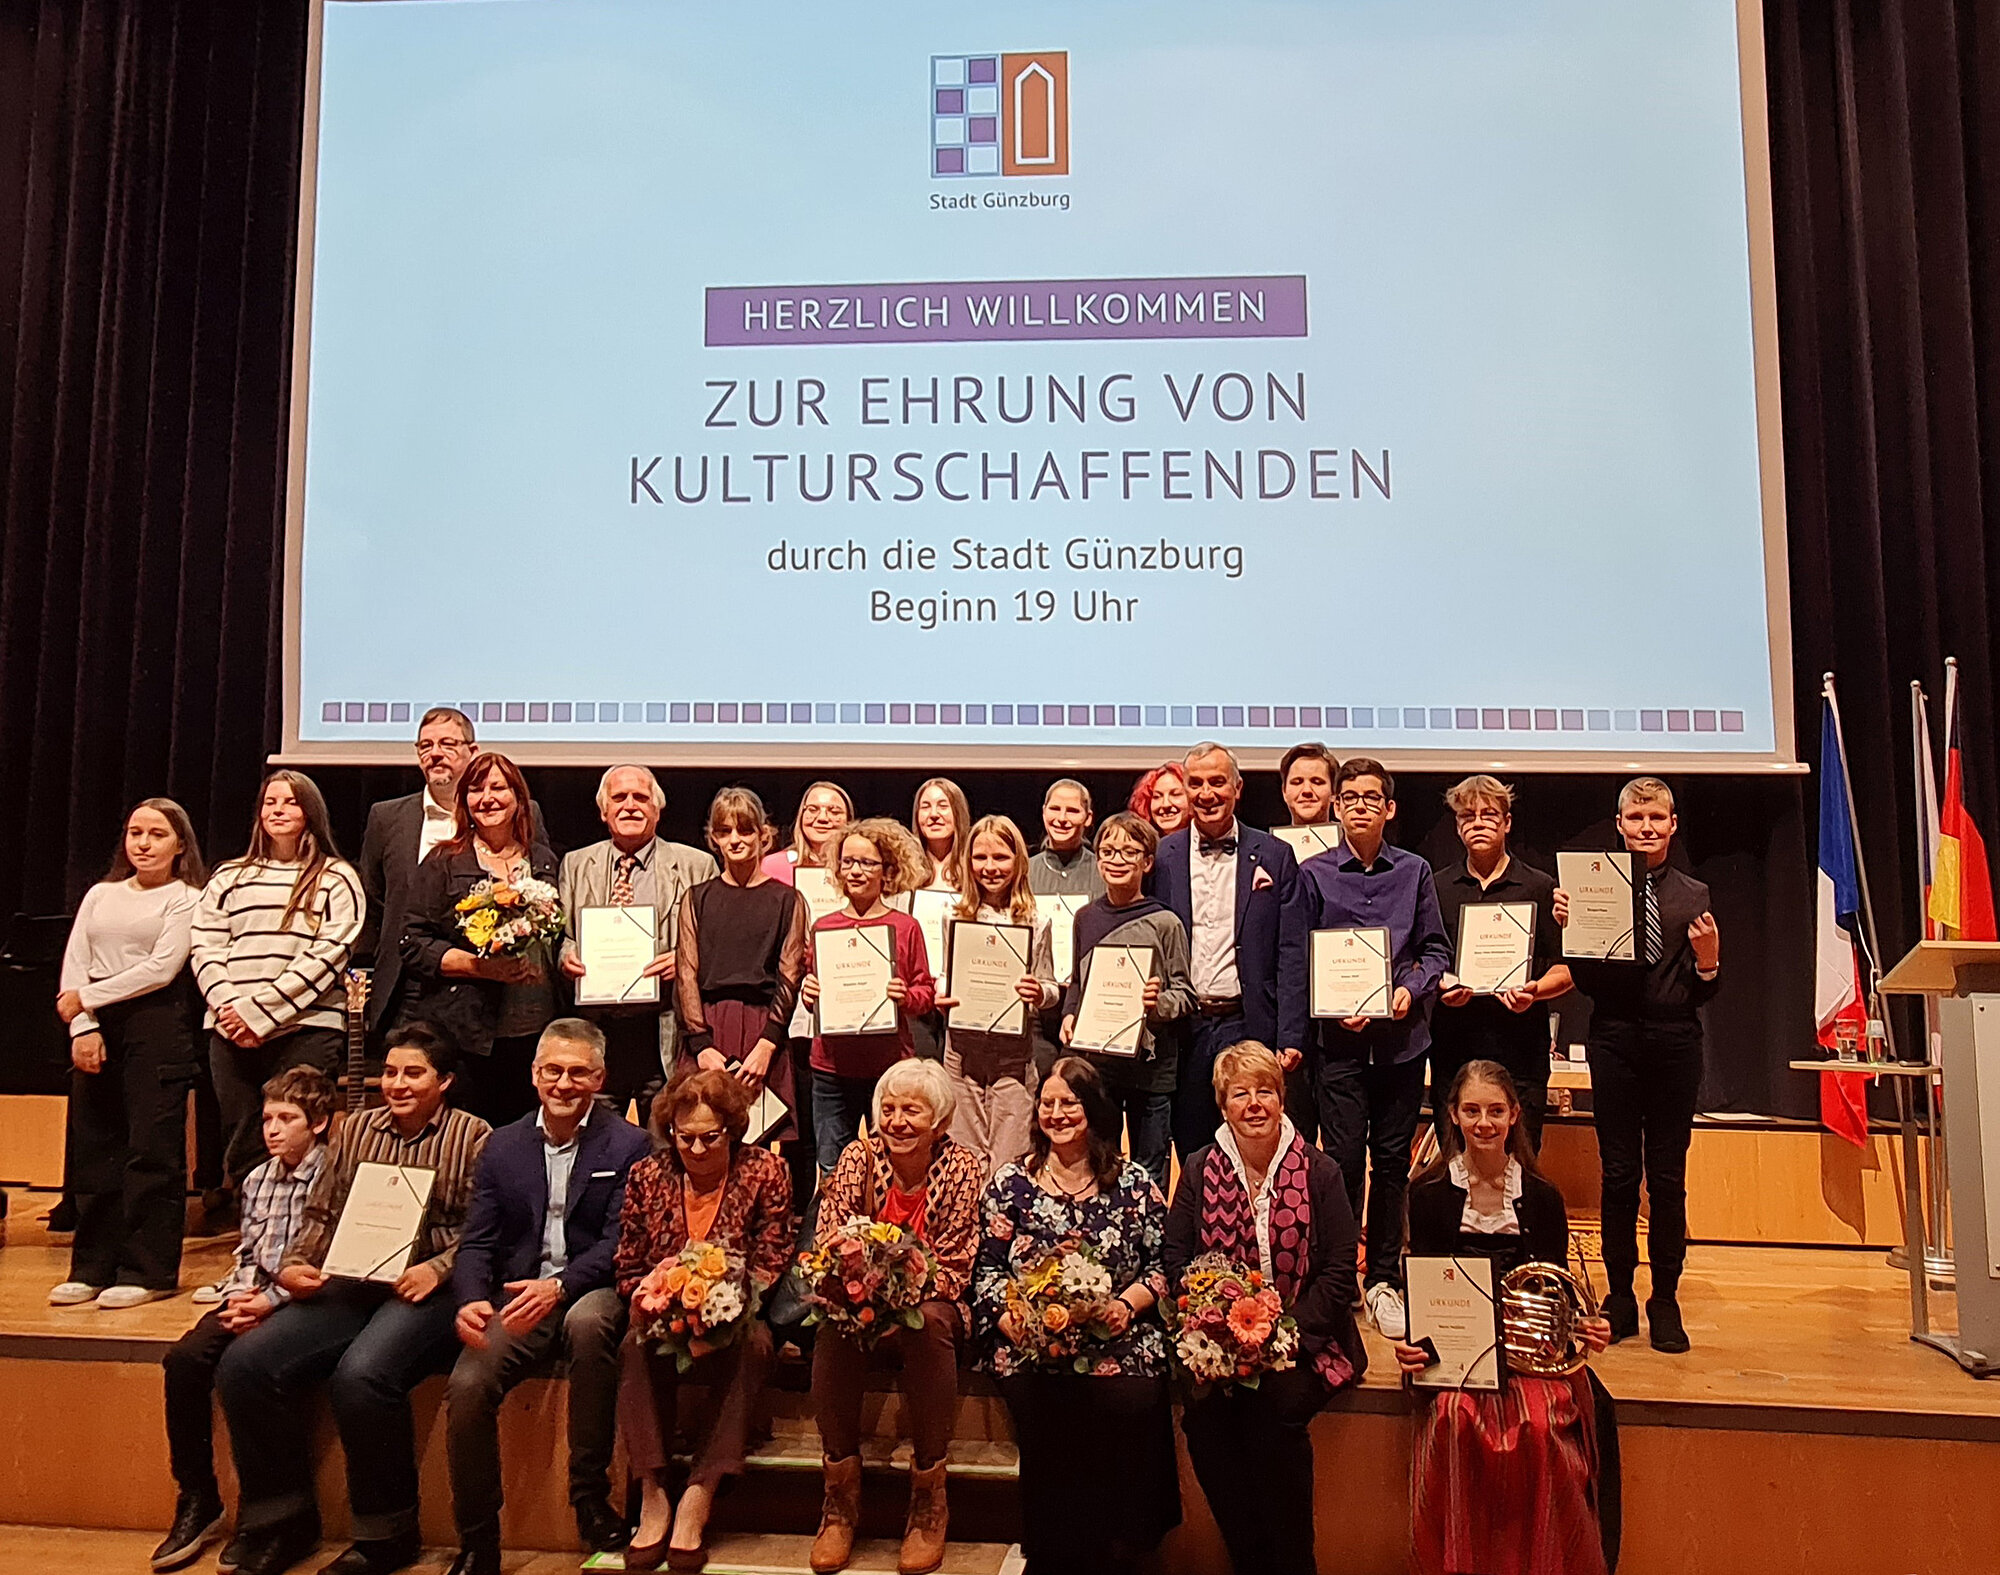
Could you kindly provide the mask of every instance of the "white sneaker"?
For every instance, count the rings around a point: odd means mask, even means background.
[[[96,1306],[102,1310],[123,1310],[139,1306],[156,1299],[163,1298],[173,1293],[129,1284],[119,1284],[104,1289],[96,1298]]]
[[[224,1299],[223,1280],[198,1287],[192,1292],[191,1299],[194,1305],[209,1306],[220,1304]]]
[[[56,1306],[75,1306],[95,1303],[104,1288],[77,1281],[66,1281],[53,1288],[48,1295],[48,1304]]]
[[[1386,1283],[1377,1283],[1366,1288],[1365,1298],[1369,1313],[1379,1332],[1386,1338],[1397,1340],[1405,1338],[1407,1325],[1405,1307],[1402,1295],[1395,1287]]]

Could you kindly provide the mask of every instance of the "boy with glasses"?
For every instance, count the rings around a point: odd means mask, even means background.
[[[1366,1185],[1366,1265],[1363,1296],[1381,1333],[1400,1339],[1406,1330],[1400,1284],[1403,1211],[1413,1139],[1422,1114],[1430,1005],[1451,962],[1431,868],[1419,855],[1387,844],[1386,831],[1396,812],[1393,777],[1377,760],[1354,756],[1335,772],[1335,806],[1343,831],[1342,848],[1304,861],[1285,918],[1289,950],[1309,960],[1313,930],[1385,927],[1389,933],[1392,992],[1390,1015],[1310,1022],[1308,1064],[1318,1107],[1322,1145],[1341,1167],[1354,1213],[1360,1218]],[[1285,1020],[1310,1020],[1310,966],[1288,973],[1282,982],[1291,997]]]

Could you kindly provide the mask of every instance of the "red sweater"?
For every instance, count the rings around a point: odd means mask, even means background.
[[[895,975],[908,987],[898,1015],[896,1031],[862,1035],[814,1036],[810,1062],[812,1068],[845,1078],[874,1080],[894,1062],[915,1054],[908,1020],[931,1012],[935,997],[935,981],[929,969],[922,928],[913,916],[892,908],[883,917],[859,921],[845,908],[818,921],[814,931],[887,923],[893,930]]]

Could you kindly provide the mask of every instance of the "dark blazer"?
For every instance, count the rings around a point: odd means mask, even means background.
[[[1453,1183],[1447,1170],[1412,1182],[1407,1193],[1407,1251],[1422,1256],[1475,1252],[1494,1260],[1495,1278],[1530,1260],[1568,1267],[1568,1235],[1565,1205],[1558,1187],[1530,1171],[1523,1175],[1523,1192],[1514,1209],[1521,1233],[1488,1235],[1464,1232],[1461,1222],[1468,1192]]]
[[[475,1170],[472,1195],[451,1280],[458,1306],[484,1300],[500,1306],[509,1298],[503,1287],[510,1281],[534,1279],[539,1271],[548,1198],[547,1172],[538,1112],[491,1132]],[[598,1104],[581,1131],[566,1198],[564,1223],[567,1263],[559,1275],[566,1304],[593,1290],[611,1286],[628,1174],[632,1166],[651,1152],[650,1140],[644,1132]]]
[[[369,810],[358,866],[367,902],[363,930],[353,952],[356,959],[372,959],[373,977],[366,1021],[371,1030],[394,1023],[393,1009],[405,968],[400,948],[409,889],[418,866],[417,850],[421,833],[423,790],[413,794],[373,804]],[[540,805],[531,801],[534,840],[548,842]]]
[[[1236,962],[1242,993],[1245,1034],[1273,1050],[1304,1048],[1308,1023],[1281,1021],[1278,978],[1302,973],[1306,965],[1302,937],[1285,935],[1280,915],[1293,902],[1298,880],[1297,859],[1288,844],[1266,832],[1239,823],[1235,896],[1236,918]],[[1152,893],[1180,918],[1189,932],[1192,953],[1193,922],[1190,865],[1195,830],[1191,824],[1161,840],[1150,882]],[[1259,888],[1257,871],[1267,873],[1270,883]]]
[[[1720,974],[1713,980],[1700,980],[1687,930],[1691,922],[1712,908],[1708,886],[1670,863],[1655,874],[1662,930],[1662,958],[1654,965],[1597,959],[1572,959],[1570,964],[1575,984],[1592,1002],[1589,1037],[1596,1039],[1603,1028],[1640,1022],[1698,1024],[1698,1011],[1713,997],[1720,985]],[[1637,946],[1644,946],[1643,912],[1637,916]]]
[[[491,1053],[504,985],[483,979],[443,976],[441,963],[447,950],[464,949],[453,908],[487,873],[472,850],[454,851],[448,843],[433,850],[416,871],[409,886],[400,951],[411,997],[404,1017],[421,1017],[450,1031],[463,1054],[485,1056]],[[558,879],[558,860],[547,845],[538,841],[530,851],[531,875],[554,886]],[[558,976],[551,985],[560,996],[563,985]]]
[[[1290,1310],[1299,1327],[1302,1349],[1311,1356],[1333,1344],[1348,1358],[1357,1381],[1365,1371],[1368,1357],[1353,1315],[1359,1296],[1355,1267],[1358,1233],[1339,1166],[1322,1151],[1307,1144],[1308,1198],[1311,1212],[1308,1274]],[[1201,1254],[1200,1233],[1210,1144],[1188,1157],[1181,1170],[1166,1224],[1164,1260],[1168,1281],[1177,1294],[1186,1267]]]

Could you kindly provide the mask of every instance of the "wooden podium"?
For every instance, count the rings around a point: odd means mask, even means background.
[[[1879,981],[1882,993],[1928,996],[1935,1001],[1938,1022],[1953,1243],[1957,1269],[1958,1336],[1919,1331],[1913,1337],[1950,1354],[1967,1371],[1980,1378],[2000,1373],[2000,942],[1928,941],[1920,942]],[[1922,1237],[1908,1250],[1921,1262]]]

